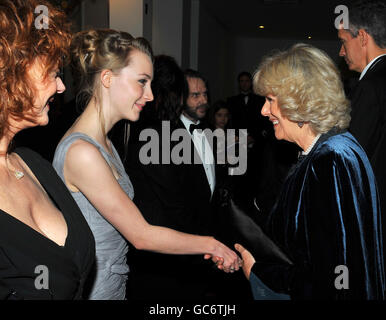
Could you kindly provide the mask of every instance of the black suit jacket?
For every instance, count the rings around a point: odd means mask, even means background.
[[[352,117],[349,130],[363,147],[372,165],[377,182],[380,197],[383,220],[382,224],[385,226],[386,222],[386,141],[386,55],[377,59],[352,91],[350,97],[352,109],[351,116]]]
[[[134,201],[139,208],[146,219],[151,224],[173,228],[179,231],[203,235],[210,235],[211,227],[211,210],[210,206],[211,198],[211,192],[205,172],[204,168],[202,164],[174,164],[172,160],[167,164],[142,164],[139,158],[140,150],[147,142],[140,142],[135,145],[130,153],[130,160],[127,165],[127,170],[133,184],[135,192]],[[167,152],[167,146],[162,143],[162,127],[152,127],[158,134],[160,138],[160,143],[159,154],[161,159],[162,152]],[[180,143],[180,141],[170,141],[170,154],[174,147]],[[186,130],[182,122],[180,120],[174,129],[181,129]],[[192,156],[196,151],[193,143],[190,139]]]
[[[145,218],[150,224],[167,227],[183,232],[200,235],[212,235],[214,216],[211,205],[211,190],[202,164],[174,164],[171,160],[169,164],[142,164],[139,158],[140,150],[147,142],[140,142],[132,144],[129,151],[130,155],[126,164],[126,168],[135,189],[134,201]],[[153,281],[158,277],[167,276],[180,279],[191,273],[199,279],[200,275],[208,273],[212,264],[210,261],[204,260],[202,255],[169,255],[150,252],[131,250],[131,257],[132,273],[134,278],[136,273],[151,273]],[[163,149],[167,151],[167,147],[162,142],[162,126],[158,125],[152,127],[159,135],[160,140],[159,149],[160,159]],[[170,152],[181,142],[167,139],[170,143]],[[187,132],[182,122],[179,120],[177,125],[172,129],[181,129]],[[195,151],[193,142],[191,140],[192,156]],[[151,286],[151,284],[137,284],[141,286]]]

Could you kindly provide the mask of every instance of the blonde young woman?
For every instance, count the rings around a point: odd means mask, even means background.
[[[86,99],[86,106],[83,112],[64,136],[57,148],[53,163],[58,173],[65,182],[82,211],[94,235],[96,243],[96,261],[95,272],[89,299],[125,299],[125,285],[129,269],[126,263],[127,240],[138,249],[174,254],[205,254],[205,258],[211,258],[222,269],[227,272],[238,270],[240,262],[237,254],[210,236],[198,236],[186,234],[169,229],[148,224],[132,201],[134,190],[115,149],[107,135],[111,128],[121,119],[138,120],[141,111],[153,97],[150,85],[153,77],[152,52],[146,40],[139,38],[135,39],[128,33],[111,30],[92,30],[79,33],[74,37],[71,47],[72,65],[79,74],[80,92]]]

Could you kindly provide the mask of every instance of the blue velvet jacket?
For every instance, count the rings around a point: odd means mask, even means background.
[[[294,299],[383,299],[385,286],[379,202],[375,180],[369,161],[364,151],[352,135],[347,132],[340,133],[333,129],[329,133],[322,135],[309,154],[300,158],[297,164],[290,170],[277,201],[268,220],[266,232],[291,260],[293,264],[257,261],[252,269],[251,286],[256,276],[267,286],[276,292],[288,294]],[[337,266],[347,266],[344,280],[342,271]]]

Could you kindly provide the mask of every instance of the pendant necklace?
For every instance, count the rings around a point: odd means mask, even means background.
[[[24,177],[24,173],[22,171],[18,170],[13,170],[8,167],[8,153],[6,156],[6,165],[8,170],[13,173],[13,174],[17,180],[19,180],[23,178]]]

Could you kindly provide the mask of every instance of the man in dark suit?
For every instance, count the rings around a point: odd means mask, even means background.
[[[213,194],[216,182],[215,171],[215,165],[213,151],[203,131],[207,126],[203,121],[209,108],[208,101],[208,87],[206,79],[202,75],[196,71],[189,69],[185,71],[185,77],[188,84],[188,92],[184,100],[184,105],[180,119],[183,128],[190,132],[194,147],[192,150],[196,155],[196,160],[198,155],[202,163],[197,163],[197,160],[186,168],[186,172],[190,181],[195,181],[194,189],[197,190],[205,191],[205,197],[202,197],[202,201],[199,205],[202,209],[205,204],[206,217],[208,228],[212,225],[210,207],[211,198]],[[200,130],[194,130],[197,125]]]
[[[248,129],[248,144],[251,145],[265,135],[267,128],[270,128],[269,123],[260,113],[262,107],[265,101],[264,97],[259,96],[253,93],[252,88],[252,77],[249,72],[243,71],[238,76],[239,94],[228,98],[227,103],[230,109],[232,122],[232,126],[237,129]]]
[[[216,204],[211,202],[212,197],[215,189],[216,181],[215,167],[216,145],[212,149],[207,140],[204,133],[197,130],[192,130],[192,126],[199,126],[202,130],[208,126],[203,122],[208,108],[208,85],[206,80],[201,74],[196,71],[189,69],[185,71],[185,75],[188,85],[188,92],[180,119],[183,125],[191,134],[195,146],[194,150],[199,156],[203,163],[190,165],[185,171],[186,179],[193,185],[191,191],[197,192],[201,194],[200,201],[195,204],[191,204],[193,209],[192,213],[196,215],[200,211],[205,214],[200,216],[203,221],[206,221],[205,226],[196,225],[195,229],[197,233],[201,230],[208,230],[210,234],[214,234],[219,236],[221,241],[225,241],[228,245],[232,246],[232,237],[227,232],[233,232],[233,225],[227,225],[228,222],[227,217],[218,215]],[[215,298],[222,298],[239,299],[243,301],[253,298],[250,294],[248,283],[244,282],[242,278],[242,274],[229,275],[217,272],[210,272],[206,269],[203,269],[201,277],[206,283],[206,294]]]
[[[273,135],[272,125],[269,120],[261,115],[261,109],[266,99],[253,93],[252,88],[252,77],[249,72],[243,71],[238,76],[239,94],[228,98],[227,102],[231,115],[231,119],[232,127],[237,130],[242,129],[247,129],[248,156],[247,161],[247,170],[245,174],[240,176],[234,177],[235,198],[239,201],[240,205],[247,209],[253,204],[253,200],[257,192],[257,184],[261,179],[261,170],[264,159],[263,151],[266,146],[267,138]]]
[[[349,28],[344,30],[344,24],[339,25],[338,36],[342,43],[339,54],[344,58],[350,70],[360,73],[359,81],[350,94],[351,105],[352,109],[351,116],[350,131],[365,150],[372,165],[377,182],[380,197],[383,220],[381,224],[386,225],[386,26],[386,3],[382,0],[360,1],[349,7]],[[385,228],[383,232],[385,240]],[[384,249],[386,244],[384,239]]]

